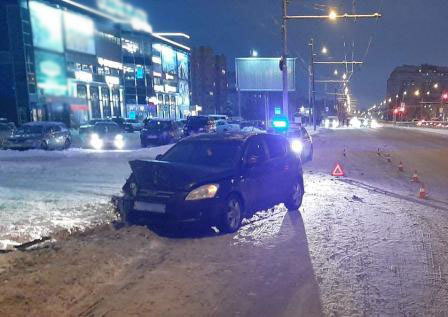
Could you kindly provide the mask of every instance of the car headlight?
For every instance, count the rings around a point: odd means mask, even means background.
[[[189,201],[207,199],[214,198],[216,195],[219,188],[219,184],[207,184],[209,185],[204,185],[197,188],[190,192],[185,199]]]
[[[303,150],[303,143],[299,139],[295,139],[290,142],[291,149],[292,151],[298,154],[301,154]]]
[[[102,149],[103,145],[103,141],[100,138],[98,134],[94,133],[92,135],[91,133],[90,142],[91,146],[95,149],[98,150]]]
[[[121,150],[124,146],[125,145],[124,140],[124,139],[123,135],[119,134],[118,133],[115,137],[114,144],[116,148]]]

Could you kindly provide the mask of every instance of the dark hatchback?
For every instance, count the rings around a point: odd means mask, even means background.
[[[183,137],[182,132],[181,124],[177,122],[172,120],[160,119],[151,119],[146,122],[143,128],[140,133],[140,139],[142,147],[146,147],[150,145],[163,145],[172,143],[177,141]]]
[[[132,173],[123,187],[124,195],[115,201],[123,221],[128,222],[143,218],[149,220],[178,223],[200,221],[211,226],[215,225],[223,232],[235,232],[240,227],[242,219],[250,216],[256,211],[272,207],[277,204],[284,202],[289,210],[297,210],[301,205],[304,192],[303,175],[300,157],[293,152],[287,139],[282,136],[269,134],[239,134],[203,134],[182,140],[162,156],[150,161],[138,160],[130,162]]]
[[[200,133],[207,133],[216,132],[216,125],[213,119],[212,119],[207,116],[192,116],[188,117],[184,127],[184,136],[188,136]]]

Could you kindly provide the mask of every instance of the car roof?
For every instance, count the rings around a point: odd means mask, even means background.
[[[31,126],[45,126],[60,125],[64,125],[65,127],[65,124],[61,122],[47,121],[36,121],[32,122],[29,122],[22,125]]]
[[[185,140],[194,141],[230,141],[235,140],[243,142],[245,142],[250,138],[257,135],[272,135],[274,134],[255,132],[229,132],[227,133],[218,133],[200,134],[186,138]]]

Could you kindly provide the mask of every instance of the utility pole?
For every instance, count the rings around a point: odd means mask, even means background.
[[[283,8],[282,12],[283,14],[282,24],[283,42],[283,52],[282,57],[283,65],[282,69],[283,75],[283,107],[284,115],[288,116],[288,84],[287,61],[287,21],[290,20],[310,19],[323,20],[329,20],[334,21],[340,19],[365,19],[374,18],[378,19],[382,16],[380,13],[366,14],[339,14],[333,10],[327,15],[322,15],[314,16],[310,15],[306,16],[288,16],[288,2],[291,0],[282,0]],[[316,113],[313,110],[313,120]]]
[[[316,115],[315,96],[315,82],[314,63],[314,39],[311,39],[309,44],[310,48],[311,58],[311,65],[310,70],[311,70],[310,74],[311,78],[311,98],[313,113],[313,128],[315,132],[317,128]]]
[[[283,92],[283,115],[289,118],[288,113],[289,108],[288,91],[289,87],[288,86],[288,76],[287,55],[288,51],[287,40],[287,21],[286,17],[287,17],[288,0],[283,0],[283,16],[282,23],[283,43],[282,66],[282,70]]]

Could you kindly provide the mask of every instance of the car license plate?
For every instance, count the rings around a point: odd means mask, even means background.
[[[157,136],[155,135],[147,135],[147,139],[157,139]]]
[[[136,201],[134,203],[134,210],[141,211],[157,213],[165,213],[166,211],[166,206],[163,204],[152,203]]]

